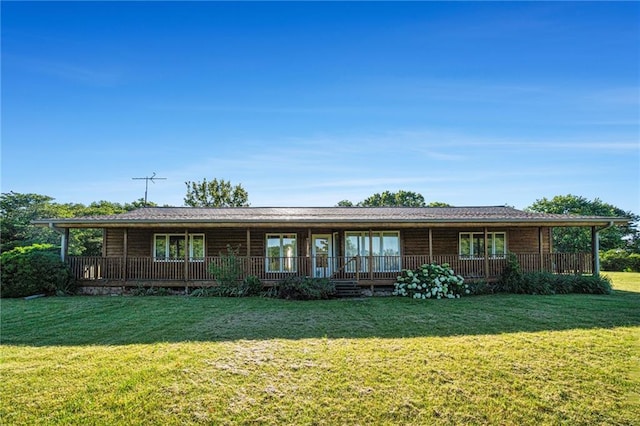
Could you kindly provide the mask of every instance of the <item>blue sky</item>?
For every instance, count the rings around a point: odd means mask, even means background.
[[[357,202],[376,192],[404,190],[422,193],[427,201],[441,201],[456,205],[511,205],[523,209],[542,197],[570,194],[599,199],[640,214],[640,3],[460,3],[310,3],[30,2],[2,2],[2,191],[31,192],[53,196],[58,202],[131,201],[144,196],[144,182],[130,179],[153,174],[167,179],[149,187],[149,199],[160,204],[183,205],[185,181],[220,178],[245,186],[252,206],[332,206],[345,199]]]

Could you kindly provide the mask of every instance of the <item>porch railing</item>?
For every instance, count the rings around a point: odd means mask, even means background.
[[[238,257],[238,264],[243,276],[255,275],[262,280],[275,281],[292,276],[307,276],[354,280],[394,280],[402,269],[414,269],[425,263],[449,264],[454,271],[467,279],[488,278],[497,278],[506,265],[506,258],[491,258],[487,260],[480,258],[468,259],[455,255],[416,255],[412,256],[382,256],[330,257],[321,259],[310,257],[267,258],[263,257]],[[149,281],[215,281],[210,271],[210,264],[222,266],[226,259],[222,257],[209,257],[191,260],[185,264],[184,260],[159,261],[149,257],[130,257],[126,259],[119,257],[90,257],[72,256],[67,259],[73,275],[80,280]],[[592,255],[588,253],[551,253],[549,254],[520,254],[516,256],[524,272],[544,271],[561,274],[592,274]]]

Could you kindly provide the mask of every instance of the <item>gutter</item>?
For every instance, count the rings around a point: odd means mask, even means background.
[[[59,228],[52,222],[49,222],[48,225],[49,228],[54,231],[60,235],[63,235],[64,233],[64,231],[63,231]]]
[[[607,225],[601,228],[596,230],[596,233],[599,233],[601,231],[612,228],[615,224],[614,221],[610,221]]]
[[[69,237],[69,228],[59,229],[53,222],[49,222],[49,228],[60,235],[61,239],[61,246],[60,257],[61,261],[65,262],[67,257]]]
[[[197,225],[230,226],[241,226],[261,224],[281,226],[288,226],[293,224],[308,225],[325,225],[338,224],[342,225],[355,224],[376,224],[380,225],[417,224],[425,225],[470,224],[481,226],[487,224],[522,224],[534,226],[589,226],[606,221],[609,224],[600,230],[607,229],[617,223],[628,223],[628,218],[616,218],[612,220],[608,218],[568,218],[564,220],[555,218],[485,218],[481,217],[459,218],[386,218],[382,219],[368,218],[333,219],[329,218],[316,218],[308,219],[295,217],[293,218],[261,218],[243,219],[233,218],[229,219],[203,218],[167,218],[104,220],[74,220],[77,218],[62,219],[55,222],[35,220],[31,223],[38,225],[60,226],[64,228],[73,227],[94,227],[98,228],[107,227],[129,226],[137,224],[146,225],[161,225],[165,226],[190,224]]]
[[[603,227],[598,229],[594,227],[592,246],[593,252],[594,266],[593,271],[594,275],[599,275],[600,273],[599,245],[599,234],[600,232],[611,228],[615,225],[614,221],[610,221],[607,225]]]

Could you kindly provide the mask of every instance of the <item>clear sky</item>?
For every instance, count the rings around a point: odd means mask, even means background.
[[[188,180],[222,178],[247,189],[251,206],[332,206],[345,199],[357,202],[377,192],[404,190],[422,193],[427,202],[440,201],[455,205],[511,205],[523,209],[542,197],[571,194],[598,199],[640,214],[640,3],[520,3],[451,2],[363,3],[70,2],[2,2],[2,191],[31,192],[53,196],[58,202],[131,201],[144,196],[144,182],[130,179],[153,174],[168,179],[149,186],[149,199],[160,204],[182,205]]]

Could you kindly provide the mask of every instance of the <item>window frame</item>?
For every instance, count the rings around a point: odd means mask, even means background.
[[[363,260],[360,272],[368,272],[368,264],[369,256],[376,248],[380,253],[378,254],[371,254],[372,257],[379,259],[374,264],[373,272],[383,273],[384,272],[398,272],[402,270],[401,236],[399,230],[373,230],[371,231],[344,231],[344,249],[345,257],[347,261],[358,254]],[[397,238],[397,254],[389,255],[384,254],[385,249],[384,238],[392,235]],[[358,247],[356,247],[357,254],[348,253],[347,244],[349,237],[358,237]],[[355,272],[355,267],[349,265],[347,272]],[[368,247],[370,235],[373,243],[373,247]],[[364,242],[362,247],[360,247],[360,242]]]
[[[485,233],[482,231],[461,231],[458,236],[458,253],[459,259],[466,260],[479,260],[484,259],[484,245],[489,243],[484,238]],[[491,232],[487,232],[490,244],[487,250],[489,259],[505,259],[508,252],[507,243],[507,231],[493,231]],[[502,253],[496,253],[496,236],[502,235],[503,247]],[[482,253],[478,254],[474,253],[474,242],[475,238],[479,238],[479,241],[482,246]],[[462,253],[463,241],[463,236],[468,236],[469,240],[467,244],[469,248],[469,254]]]
[[[266,233],[265,238],[265,271],[268,273],[298,273],[298,264],[297,260],[298,256],[298,233],[284,232],[282,233]],[[270,256],[269,249],[276,246],[270,246],[269,243],[270,237],[272,240],[276,236],[279,240],[279,252],[280,256]],[[286,256],[284,252],[285,248],[285,244],[283,243],[285,239],[294,239],[294,252],[292,256]],[[271,259],[277,259],[278,269],[272,269],[272,263]],[[289,268],[284,267],[289,263]]]
[[[175,237],[182,238],[184,243],[185,235],[184,233],[153,233],[152,257],[154,262],[184,262],[184,256],[177,258],[169,258],[171,237]],[[206,255],[206,241],[204,233],[190,233],[188,236],[188,244],[185,246],[188,253],[189,262],[204,262]],[[196,237],[202,240],[202,257],[194,257],[194,246],[193,242]],[[165,256],[161,257],[157,256],[158,243],[157,240],[159,236],[165,238]]]

